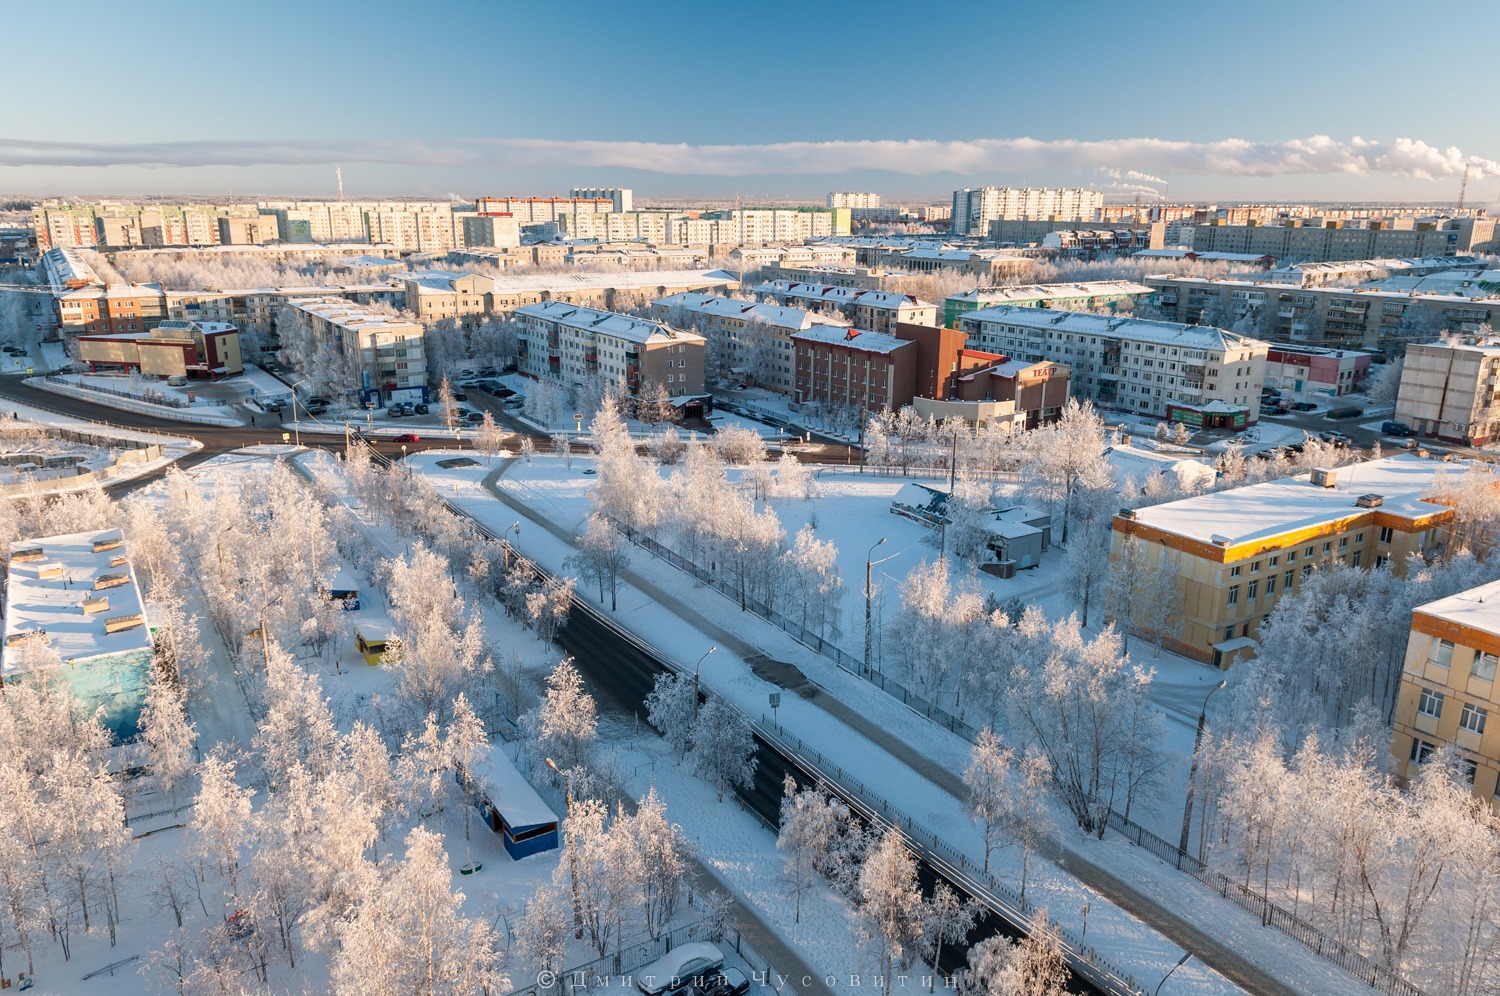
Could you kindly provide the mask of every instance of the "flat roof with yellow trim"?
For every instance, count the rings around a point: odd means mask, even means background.
[[[1443,474],[1454,478],[1476,467],[1493,474],[1490,465],[1469,461],[1444,462],[1406,454],[1334,468],[1334,487],[1313,484],[1308,474],[1188,498],[1135,510],[1134,519],[1116,520],[1119,528],[1127,532],[1131,522],[1155,531],[1223,549],[1273,541],[1289,533],[1314,534],[1348,519],[1369,515],[1385,519],[1407,520],[1417,527],[1422,519],[1448,512],[1448,507],[1431,499]],[[1365,495],[1379,495],[1380,503],[1373,507],[1363,507],[1356,502]]]
[[[1500,638],[1500,581],[1494,581],[1417,607],[1414,611],[1415,615],[1426,616],[1446,621],[1471,630]]]

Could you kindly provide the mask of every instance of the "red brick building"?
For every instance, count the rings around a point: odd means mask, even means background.
[[[794,397],[797,402],[857,406],[874,413],[886,408],[898,409],[911,403],[917,384],[918,343],[888,334],[831,326],[817,326],[791,335],[795,350],[795,382]]]

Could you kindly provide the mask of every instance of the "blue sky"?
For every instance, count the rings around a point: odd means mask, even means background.
[[[648,196],[818,197],[829,189],[875,189],[892,198],[945,198],[954,187],[988,182],[1093,185],[1124,197],[1168,189],[1173,198],[1454,198],[1463,161],[1473,160],[1470,198],[1485,203],[1500,199],[1500,132],[1487,109],[1500,78],[1493,52],[1500,4],[1462,0],[1428,8],[1383,0],[1261,0],[1253,4],[1135,0],[1108,3],[908,2],[452,2],[440,5],[330,0],[134,4],[70,0],[66,23],[45,3],[0,4],[11,98],[0,118],[0,191],[39,193],[333,193],[333,165],[342,165],[348,195],[558,193],[573,184],[625,184]]]

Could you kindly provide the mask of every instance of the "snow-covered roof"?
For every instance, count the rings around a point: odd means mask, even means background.
[[[640,289],[702,286],[707,287],[739,286],[739,278],[726,270],[648,270],[611,272],[586,269],[581,271],[557,273],[505,273],[494,277],[494,292],[501,295],[536,292],[602,288],[609,289]]]
[[[853,305],[889,310],[917,307],[936,307],[932,303],[907,295],[890,292],[785,280],[775,280],[755,286],[754,292],[786,299],[834,303],[838,305]]]
[[[741,301],[723,297],[692,292],[681,292],[653,301],[654,305],[666,308],[681,308],[689,312],[717,317],[729,317],[795,331],[821,324],[846,327],[850,324],[842,318],[818,314],[808,310],[772,304]]]
[[[5,646],[0,671],[6,678],[22,672],[20,637],[44,630],[48,643],[66,663],[151,649],[152,643],[133,566],[128,559],[120,528],[19,541],[11,544],[5,608]],[[85,600],[104,599],[103,605],[93,601],[85,612]]]
[[[495,743],[485,756],[475,763],[470,773],[479,782],[481,790],[508,826],[514,831],[558,822],[558,818],[505,753],[503,743]]]
[[[1440,474],[1458,475],[1474,466],[1489,471],[1489,465],[1469,461],[1450,463],[1403,454],[1336,468],[1334,488],[1315,485],[1306,474],[1137,509],[1133,522],[1189,539],[1226,546],[1269,540],[1288,532],[1333,524],[1378,510],[1355,505],[1360,495],[1381,495],[1378,513],[1412,520],[1449,511],[1448,507],[1429,499]]]
[[[1451,622],[1500,637],[1500,579],[1416,607],[1416,613]]]
[[[947,301],[972,302],[982,306],[1065,299],[1150,294],[1152,289],[1136,282],[1123,280],[1044,284],[1007,287],[979,288],[948,296]]]
[[[1205,252],[1196,252],[1190,249],[1144,249],[1132,254],[1134,258],[1191,259],[1206,261],[1235,262],[1258,262],[1273,257],[1268,254],[1236,253],[1219,251]]]
[[[520,307],[514,312],[518,316],[535,318],[595,334],[603,334],[635,343],[704,342],[703,337],[693,332],[677,330],[662,323],[559,301],[550,301]]]
[[[1011,306],[1006,305],[965,312],[960,317],[961,326],[968,330],[978,323],[991,322],[1034,329],[1064,331],[1072,333],[1200,349],[1244,349],[1267,348],[1268,343],[1210,326],[1190,325],[1086,313]]]
[[[811,342],[837,345],[872,353],[891,354],[903,347],[916,345],[912,341],[900,339],[887,333],[860,330],[838,326],[820,325],[795,333],[791,337],[794,342]]]

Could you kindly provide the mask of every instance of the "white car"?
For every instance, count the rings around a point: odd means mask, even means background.
[[[701,979],[721,969],[724,963],[723,953],[714,944],[706,942],[695,942],[680,945],[664,956],[634,972],[637,987],[647,996],[660,996],[664,993],[673,993],[692,985],[695,979]]]

